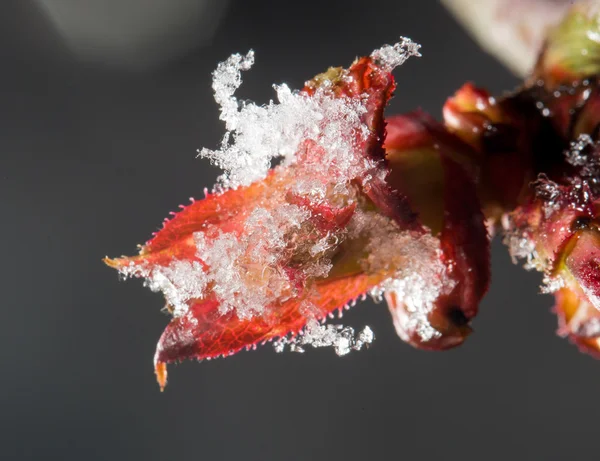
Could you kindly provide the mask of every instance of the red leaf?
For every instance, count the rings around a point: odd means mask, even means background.
[[[444,227],[441,234],[442,249],[446,260],[452,264],[452,275],[458,282],[457,286],[450,298],[451,303],[460,309],[468,320],[474,317],[477,313],[479,303],[488,289],[491,276],[490,265],[490,241],[485,224],[485,220],[472,178],[468,176],[462,167],[446,156],[442,156],[445,176],[445,190]]]
[[[345,231],[358,206],[373,212],[373,203],[386,215],[401,225],[400,229],[422,230],[401,193],[392,192],[385,180],[387,169],[382,146],[384,134],[383,110],[394,88],[392,74],[373,63],[372,58],[361,58],[346,71],[333,69],[309,82],[304,90],[309,95],[327,80],[326,90],[336,96],[360,99],[366,110],[361,116],[369,134],[366,138],[357,131],[356,163],[367,165],[364,177],[346,178],[341,190],[320,168],[325,148],[310,138],[301,142],[292,164],[277,167],[263,180],[249,186],[214,194],[183,208],[141,249],[139,256],[105,260],[108,264],[126,274],[145,278],[152,289],[163,291],[169,303],[177,302],[172,320],[161,337],[155,359],[156,375],[162,387],[166,384],[166,363],[192,358],[206,359],[230,354],[274,338],[297,333],[312,318],[322,319],[391,276],[398,268],[391,267],[366,272],[359,261],[364,258],[368,239],[362,235],[348,237]],[[284,215],[274,248],[267,233],[270,228],[252,221],[256,210],[271,217]],[[309,180],[319,182],[324,196],[315,197],[308,193],[297,193],[296,187],[304,171],[310,171]],[[188,271],[178,286],[172,279],[174,263],[183,264]],[[246,298],[259,303],[258,312],[241,312],[236,303],[245,302]],[[213,247],[225,237],[235,248],[235,256]],[[313,271],[323,261],[333,263],[323,276]],[[223,263],[233,265],[218,274],[209,271]],[[300,218],[290,224],[288,215],[290,209],[296,210]],[[227,278],[233,273],[238,285],[228,285]],[[266,250],[256,253],[255,248],[266,244]]]
[[[367,275],[358,273],[343,277],[318,281],[308,288],[305,297],[292,299],[279,305],[270,306],[264,315],[248,320],[242,320],[233,311],[222,315],[218,309],[219,302],[213,299],[194,302],[184,316],[172,320],[160,338],[155,356],[155,368],[161,389],[166,385],[166,364],[187,359],[195,359],[199,360],[231,355],[243,349],[290,334],[295,335],[304,327],[307,321],[307,312],[301,308],[307,305],[313,306],[310,314],[321,320],[337,309],[342,309],[349,303],[382,281],[386,274]]]
[[[439,234],[442,252],[441,257],[455,286],[450,293],[440,295],[427,315],[428,322],[440,335],[424,341],[417,324],[407,322],[407,306],[391,292],[386,296],[398,333],[405,340],[417,347],[428,349],[443,349],[460,344],[471,331],[468,324],[477,313],[478,305],[488,288],[490,277],[490,256],[489,239],[474,180],[477,169],[472,166],[476,156],[469,145],[447,132],[439,123],[422,113],[414,113],[404,116],[392,118],[388,125],[389,136],[386,142],[388,160],[391,170],[389,182],[405,196],[434,235]]]

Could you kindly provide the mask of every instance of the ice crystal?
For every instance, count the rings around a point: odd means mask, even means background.
[[[449,292],[454,287],[454,283],[448,276],[446,268],[441,261],[440,239],[427,234],[417,238],[409,232],[401,232],[395,223],[384,216],[374,213],[358,213],[352,223],[360,233],[369,237],[367,248],[368,256],[362,261],[365,269],[371,271],[389,271],[391,267],[396,269],[392,276],[369,292],[375,301],[380,301],[386,293],[393,293],[405,309],[406,315],[401,318],[403,328],[417,331],[423,341],[428,341],[441,335],[428,323],[427,315],[433,308],[435,300],[443,293]]]
[[[384,293],[393,293],[406,312],[395,312],[395,321],[400,322],[400,326],[403,331],[415,331],[424,342],[440,337],[440,333],[431,326],[426,315],[433,309],[433,302],[438,298],[442,291],[449,291],[453,285],[451,281],[440,278],[444,270],[442,264],[438,263],[436,278],[424,278],[420,273],[411,273],[401,277],[388,279],[379,286],[371,290],[369,294],[377,301],[382,299]]]
[[[545,273],[542,283],[541,292],[545,294],[549,294],[554,293],[565,286],[565,281],[563,277],[559,275],[553,275],[549,273]]]
[[[234,94],[242,82],[242,71],[249,70],[254,63],[254,55],[252,51],[244,56],[236,54],[220,64],[213,74],[213,86],[216,102],[221,106],[221,118],[226,124],[226,132],[219,150],[202,149],[200,156],[207,158],[224,170],[217,189],[235,188],[248,185],[265,177],[274,159],[282,159],[280,168],[293,166],[295,176],[290,188],[292,192],[321,204],[337,205],[333,202],[343,196],[342,202],[351,203],[355,200],[347,185],[357,177],[366,182],[376,174],[377,163],[363,154],[364,144],[371,132],[363,119],[367,109],[363,98],[332,95],[326,83],[311,95],[290,89],[286,84],[274,86],[278,102],[272,101],[265,105],[238,101]],[[220,301],[220,309],[223,313],[235,309],[240,319],[263,313],[265,305],[285,295],[293,296],[288,275],[277,268],[285,254],[285,237],[292,229],[301,227],[310,217],[305,210],[283,203],[269,203],[263,208],[257,208],[247,219],[242,235],[222,233],[209,239],[202,231],[194,234],[198,257],[206,266],[204,277]],[[313,243],[307,251],[314,261],[302,268],[308,277],[325,277],[332,267],[326,253],[343,242],[346,234],[338,232],[324,235]],[[391,70],[411,56],[418,55],[418,45],[403,37],[397,45],[386,45],[371,55],[385,68]],[[372,244],[373,253],[377,251],[377,244]]]
[[[563,209],[568,209],[584,211],[591,198],[590,182],[585,176],[581,176],[571,179],[570,184],[566,186],[562,186],[551,180],[544,174],[540,174],[534,183],[536,198],[542,202],[544,215],[546,219],[550,218],[556,211]],[[593,173],[594,177],[597,174]]]
[[[319,161],[319,168],[327,169],[331,177],[343,181],[360,175],[366,164],[355,156],[357,146],[370,134],[361,117],[366,111],[363,100],[347,98],[337,98],[327,92],[325,88],[321,88],[313,95],[293,91],[285,84],[274,86],[278,103],[272,101],[263,106],[252,103],[241,103],[233,94],[241,82],[241,70],[247,70],[253,62],[253,54],[249,53],[244,60],[238,54],[221,64],[213,76],[213,86],[217,103],[221,106],[221,119],[225,121],[227,131],[222,141],[220,150],[201,149],[200,156],[209,159],[226,172],[218,179],[222,188],[235,188],[250,184],[265,177],[274,159],[282,159],[282,165],[294,164],[301,143],[311,140],[321,147],[326,158]]]
[[[503,242],[508,248],[511,259],[513,264],[517,264],[520,260],[524,260],[523,267],[527,270],[537,269],[541,267],[539,255],[536,249],[535,242],[530,238],[525,230],[517,228],[509,215],[505,215],[502,220],[502,224],[504,232]]]
[[[572,142],[570,146],[570,149],[565,152],[566,159],[571,165],[578,166],[584,166],[589,163],[590,159],[589,154],[585,151],[589,148],[594,146],[594,143],[591,137],[587,134],[581,134],[578,139]]]
[[[551,181],[545,174],[540,174],[537,180],[534,184],[536,196],[539,199],[543,202],[543,209],[545,218],[549,218],[553,213],[560,209],[561,205],[561,201],[560,200],[562,193],[559,185],[553,181]]]
[[[360,350],[364,346],[370,345],[374,339],[374,334],[370,327],[366,325],[357,335],[352,327],[331,324],[323,325],[313,318],[308,321],[304,329],[298,336],[291,338],[282,338],[274,343],[275,352],[283,352],[287,345],[291,351],[302,353],[305,351],[304,346],[310,346],[314,348],[327,347],[333,347],[337,355],[341,356],[346,355],[353,350]]]
[[[251,50],[246,56],[235,54],[219,65],[213,75],[213,86],[216,101],[221,107],[221,118],[226,124],[226,131],[219,150],[201,149],[199,155],[210,160],[225,171],[219,179],[220,187],[233,188],[249,184],[265,177],[274,159],[282,159],[285,166],[294,163],[302,142],[313,141],[322,148],[323,158],[319,160],[315,170],[321,170],[339,183],[359,176],[373,165],[356,154],[356,150],[369,134],[369,130],[360,117],[367,111],[361,98],[336,97],[327,91],[327,84],[319,87],[313,95],[291,90],[286,84],[274,85],[278,102],[271,101],[265,105],[239,101],[234,94],[241,84],[241,72],[250,69],[254,62],[254,54]],[[372,56],[385,70],[390,71],[407,60],[411,56],[418,56],[419,45],[406,38],[401,38],[400,42],[392,46],[387,45],[373,52]]]
[[[177,317],[181,315],[187,310],[187,306],[186,302],[192,299],[202,297],[207,284],[207,278],[201,264],[196,261],[184,261],[174,260],[169,266],[154,269],[151,274],[147,279],[147,286],[153,291],[161,291],[164,295],[167,302],[173,309],[173,315]]]
[[[419,50],[420,45],[405,37],[401,37],[399,42],[393,45],[386,45],[379,49],[374,51],[371,56],[381,67],[389,71],[402,64],[411,56],[420,56]]]
[[[270,210],[263,208],[256,208],[245,221],[244,232],[241,236],[230,233],[222,233],[216,238],[207,238],[203,232],[195,232],[194,237],[198,256],[208,267],[205,277],[212,283],[212,290],[220,301],[219,308],[222,314],[235,309],[238,317],[245,319],[264,312],[264,307],[290,290],[290,280],[286,273],[278,269],[279,263],[283,257],[286,244],[284,237],[289,231],[299,227],[309,216],[308,212],[295,205],[282,204]]]
[[[577,168],[577,176],[571,180],[573,183],[582,182],[588,186],[596,193],[600,193],[600,156],[599,147],[588,134],[581,134],[578,139],[572,142],[569,149],[565,153],[565,157],[568,163]]]
[[[220,119],[225,122],[226,132],[217,150],[203,149],[198,153],[224,170],[215,189],[217,194],[253,184],[266,178],[274,160],[280,160],[274,175],[276,184],[267,186],[255,203],[234,217],[235,224],[225,229],[218,224],[207,224],[192,234],[190,241],[195,253],[191,262],[173,261],[166,267],[125,266],[120,269],[122,275],[142,277],[151,289],[163,292],[174,316],[183,316],[191,300],[203,300],[209,295],[216,299],[221,315],[234,311],[239,319],[246,320],[265,314],[265,309],[296,297],[301,280],[327,277],[332,267],[331,254],[349,238],[361,237],[369,243],[363,263],[371,272],[390,269],[384,266],[405,265],[409,271],[425,269],[434,258],[429,254],[425,257],[419,243],[412,243],[410,234],[402,232],[392,220],[377,213],[366,215],[361,211],[349,226],[325,228],[322,232],[315,222],[315,210],[339,210],[356,205],[360,198],[356,183],[366,185],[370,180],[383,182],[386,172],[380,161],[367,154],[372,134],[367,106],[369,94],[348,96],[331,91],[331,83],[326,80],[313,87],[311,93],[291,90],[286,84],[275,85],[276,100],[264,105],[238,100],[235,94],[242,82],[242,72],[250,69],[254,63],[254,53],[235,54],[219,64],[213,75],[214,99],[220,107]],[[332,345],[341,354],[373,341],[372,332],[367,328],[355,337],[353,328],[317,325],[314,314],[307,312],[308,326],[292,347],[299,349],[309,344],[318,347]],[[372,57],[385,71],[390,71],[411,56],[418,55],[418,45],[403,37],[397,45],[387,45],[373,52]],[[340,70],[339,80],[354,78],[347,70]]]

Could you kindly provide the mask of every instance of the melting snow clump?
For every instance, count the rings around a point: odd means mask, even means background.
[[[392,271],[392,275],[370,291],[370,295],[376,302],[380,302],[386,294],[392,295],[399,305],[394,306],[392,313],[399,333],[409,330],[416,331],[424,342],[439,337],[440,333],[431,326],[427,318],[439,296],[450,292],[456,284],[449,276],[447,268],[442,262],[440,243],[439,239],[428,234],[418,237],[399,230],[396,223],[377,213],[359,212],[350,224],[369,236],[367,251],[368,256],[363,260],[363,266],[368,272]]]

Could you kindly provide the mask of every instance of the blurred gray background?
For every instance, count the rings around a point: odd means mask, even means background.
[[[163,300],[137,282],[119,283],[115,272],[101,264],[102,256],[134,253],[169,212],[212,185],[218,171],[195,157],[197,147],[214,147],[224,133],[210,89],[212,69],[230,54],[255,49],[258,63],[245,77],[240,96],[266,102],[273,94],[271,83],[286,82],[295,88],[330,65],[344,65],[403,34],[422,44],[422,59],[412,59],[396,71],[399,87],[390,113],[421,107],[439,117],[444,99],[469,79],[498,93],[517,84],[517,80],[473,43],[437,1],[231,1],[226,7],[217,1],[99,1],[1,0],[0,7],[0,195],[2,257],[3,318],[0,328],[0,458],[10,460],[275,460],[418,460],[594,459],[598,452],[596,414],[599,410],[600,364],[555,335],[556,321],[551,311],[552,297],[537,295],[540,277],[512,265],[503,244],[494,241],[494,281],[474,325],[476,332],[462,348],[440,354],[414,350],[398,340],[385,306],[364,301],[345,315],[346,325],[371,325],[378,337],[371,348],[339,359],[330,349],[276,355],[270,345],[223,360],[170,366],[170,384],[161,395],[151,369],[155,344],[169,318],[160,312]]]

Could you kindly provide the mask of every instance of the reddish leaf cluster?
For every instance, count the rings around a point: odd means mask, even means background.
[[[335,67],[307,82],[300,98],[348,102],[348,116],[360,121],[347,133],[339,133],[349,147],[348,157],[327,161],[352,166],[347,173],[336,176],[325,161],[329,148],[309,133],[298,143],[292,159],[272,169],[264,180],[212,194],[180,210],[135,256],[104,260],[125,275],[144,278],[151,289],[164,293],[173,318],[159,341],[155,357],[156,372],[161,389],[166,383],[166,363],[187,359],[205,359],[229,355],[272,339],[298,335],[312,319],[320,321],[365,293],[386,298],[398,335],[413,346],[437,351],[461,344],[471,331],[470,324],[490,283],[490,234],[502,230],[514,258],[525,257],[528,267],[544,271],[547,291],[555,292],[561,333],[570,337],[585,350],[596,353],[600,350],[600,148],[598,144],[600,91],[596,61],[581,60],[581,46],[589,47],[592,56],[599,46],[584,41],[580,23],[572,19],[582,11],[575,10],[549,36],[533,76],[517,91],[498,100],[468,83],[445,103],[443,124],[420,112],[384,118],[384,110],[395,88],[391,66],[377,54],[356,60],[347,70]],[[332,122],[325,117],[317,131],[326,131]],[[576,36],[566,46],[561,39]]]

